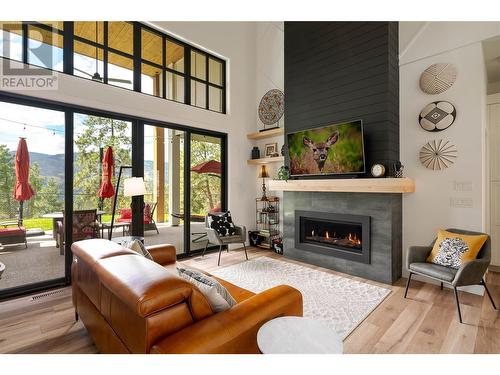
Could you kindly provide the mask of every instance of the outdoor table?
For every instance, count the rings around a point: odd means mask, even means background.
[[[51,212],[53,213],[48,213],[41,216],[44,218],[52,218],[53,220],[53,239],[56,239],[57,222],[59,221],[63,221],[64,216],[63,212]],[[98,209],[96,213],[98,217],[106,213],[107,212]]]

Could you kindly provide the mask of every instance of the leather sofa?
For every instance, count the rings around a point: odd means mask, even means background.
[[[154,262],[113,242],[101,238],[75,242],[71,247],[73,252],[72,275],[73,302],[77,319],[81,319],[97,347],[101,353],[259,353],[256,338],[258,329],[266,322],[279,316],[303,316],[302,294],[290,286],[281,285],[256,294],[219,279],[237,301],[236,305],[226,311],[214,313],[204,295],[193,285],[177,276],[175,269],[176,261],[176,249],[171,244],[148,247]]]

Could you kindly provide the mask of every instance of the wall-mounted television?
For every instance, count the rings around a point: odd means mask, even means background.
[[[287,141],[288,145],[290,174],[294,176],[323,175],[354,174],[358,174],[365,173],[363,134],[363,127],[361,119],[354,121],[323,126],[287,134]]]

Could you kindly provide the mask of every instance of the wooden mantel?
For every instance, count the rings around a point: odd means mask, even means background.
[[[364,179],[355,178],[351,179],[313,179],[291,180],[286,181],[280,180],[269,180],[269,190],[274,191],[302,191],[325,192],[350,192],[373,193],[411,193],[415,191],[415,183],[413,179],[407,178],[370,178]]]

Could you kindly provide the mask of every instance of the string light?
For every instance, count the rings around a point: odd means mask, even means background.
[[[41,129],[45,130],[52,133],[52,135],[56,136],[56,132],[60,133],[64,133],[64,130],[60,130],[58,129],[52,128],[36,125],[25,123],[5,118],[0,117],[0,120],[18,124],[23,125],[23,131],[27,131],[27,127]]]

